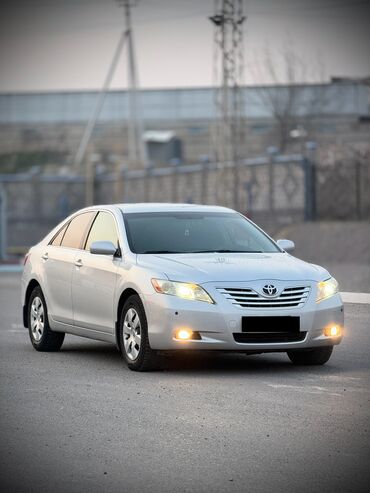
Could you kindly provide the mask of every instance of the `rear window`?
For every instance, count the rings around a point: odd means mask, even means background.
[[[87,212],[80,214],[71,220],[62,240],[61,246],[78,249],[81,248],[84,239],[88,228],[96,212]]]
[[[69,223],[67,223],[64,227],[63,226],[50,243],[50,245],[56,246],[60,246],[62,240],[65,232]]]

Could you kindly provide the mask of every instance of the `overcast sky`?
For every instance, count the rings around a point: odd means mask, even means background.
[[[95,89],[101,86],[123,26],[123,14],[114,0],[0,0],[0,91],[27,91]],[[245,5],[247,19],[245,26],[245,80],[248,84],[269,82],[267,75],[255,69],[267,45],[270,49],[283,83],[284,74],[278,53],[287,44],[294,48],[306,65],[306,80],[318,79],[318,65],[324,67],[326,79],[333,75],[350,76],[370,76],[370,1],[342,0],[246,0]],[[141,87],[180,87],[212,85],[213,27],[207,17],[213,13],[214,0],[141,0],[133,10],[136,50]],[[115,89],[126,87],[126,60],[124,53],[112,85]]]

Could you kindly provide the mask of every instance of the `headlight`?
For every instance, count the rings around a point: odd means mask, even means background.
[[[316,300],[317,302],[330,297],[337,293],[338,293],[339,287],[338,283],[335,278],[332,277],[328,279],[329,280],[319,282],[317,285],[317,296]]]
[[[214,301],[202,287],[196,284],[191,283],[177,282],[165,280],[155,279],[150,280],[156,292],[164,294],[176,296],[184,299],[201,301],[214,304]]]

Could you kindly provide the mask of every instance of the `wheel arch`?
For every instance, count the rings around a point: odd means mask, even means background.
[[[35,279],[31,279],[27,287],[25,294],[25,296],[23,308],[23,324],[25,328],[28,328],[28,318],[27,313],[28,305],[31,294],[35,287],[39,286],[40,288],[40,283]]]
[[[119,325],[121,313],[123,307],[126,301],[130,296],[135,295],[140,296],[138,292],[138,291],[131,287],[127,287],[121,294],[117,305],[116,319],[115,326],[115,335],[116,345],[119,350],[121,349],[120,346],[119,329]]]

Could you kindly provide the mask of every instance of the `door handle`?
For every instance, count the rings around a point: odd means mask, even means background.
[[[80,258],[79,260],[75,261],[74,265],[79,268],[82,267],[83,264]]]
[[[46,261],[47,259],[48,261],[48,253],[46,252],[42,255],[42,259]]]

